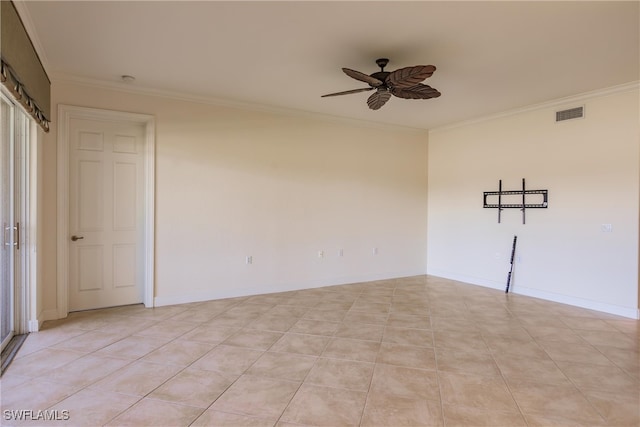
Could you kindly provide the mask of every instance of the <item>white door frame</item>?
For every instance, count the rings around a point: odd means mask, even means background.
[[[144,238],[143,244],[144,248],[144,293],[143,302],[146,307],[153,307],[154,295],[154,272],[155,200],[155,118],[150,115],[65,105],[59,104],[58,109],[57,168],[57,310],[58,318],[63,318],[68,315],[69,275],[69,183],[69,125],[71,119],[78,119],[125,122],[145,125],[145,133],[143,154],[144,176],[143,190],[144,220],[143,230]]]

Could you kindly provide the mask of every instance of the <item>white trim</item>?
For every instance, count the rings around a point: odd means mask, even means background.
[[[258,284],[254,286],[242,288],[233,288],[219,289],[183,294],[160,296],[156,297],[154,301],[156,307],[161,306],[207,301],[220,299],[277,293],[339,285],[358,283],[373,281],[425,275],[424,270],[418,271],[407,271],[379,274],[375,274],[344,277],[331,280],[324,279],[310,280],[299,282],[267,284]]]
[[[507,117],[523,113],[556,107],[564,107],[571,108],[572,104],[579,104],[583,107],[586,100],[640,89],[640,81],[632,82],[601,89],[536,104],[514,109],[507,110],[499,113],[445,125],[429,129],[429,134],[445,131]]]
[[[631,307],[626,307],[595,301],[573,296],[565,295],[516,285],[510,288],[510,293],[527,296],[560,303],[625,317],[635,319],[640,319],[640,309]],[[505,283],[497,282],[492,280],[484,279],[456,273],[431,269],[427,274],[431,276],[454,280],[468,284],[486,287],[504,291],[505,287]]]
[[[144,174],[144,216],[145,220],[144,231],[144,294],[143,301],[146,307],[153,307],[154,278],[155,228],[155,119],[152,115],[73,106],[60,104],[58,108],[57,161],[57,210],[57,318],[65,318],[68,313],[68,280],[69,244],[68,240],[69,196],[69,176],[68,172],[69,150],[69,137],[68,132],[70,120],[74,118],[93,120],[128,122],[145,125]]]
[[[324,113],[306,111],[283,107],[218,98],[210,96],[202,96],[160,89],[137,86],[125,83],[100,80],[66,74],[52,73],[52,80],[56,82],[65,82],[94,88],[111,90],[138,95],[151,96],[186,102],[260,112],[305,118],[362,127],[412,133],[426,133],[427,129],[360,119],[337,116]]]

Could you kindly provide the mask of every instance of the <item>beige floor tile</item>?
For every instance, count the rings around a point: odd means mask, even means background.
[[[420,316],[414,315],[409,315],[401,313],[392,312],[389,316],[387,320],[386,325],[390,327],[410,328],[417,329],[425,329],[432,330],[430,317],[421,315]]]
[[[538,340],[538,344],[541,346],[551,359],[557,362],[568,362],[603,365],[610,365],[613,363],[594,347],[588,344],[581,344],[575,343],[568,345],[561,341],[546,341]]]
[[[271,420],[277,420],[291,400],[299,387],[300,383],[255,376],[243,375],[217,399],[211,407],[213,410],[241,414]]]
[[[611,331],[576,330],[575,332],[591,345],[598,346],[607,346],[630,350],[638,350],[640,339],[633,339],[627,335],[621,332]]]
[[[222,312],[222,310],[217,312],[213,310],[207,309],[191,308],[193,309],[186,310],[170,318],[171,320],[180,321],[185,321],[198,323],[202,323],[206,322],[210,320]]]
[[[541,417],[587,424],[597,424],[605,421],[578,389],[572,386],[566,386],[543,384],[530,382],[510,383],[510,389],[519,407],[526,416]]]
[[[434,330],[434,343],[436,348],[447,348],[465,351],[476,351],[489,352],[489,349],[485,341],[480,332],[473,331],[449,330]]]
[[[600,414],[610,425],[621,426],[640,426],[640,390],[636,388],[636,392],[626,393],[612,392],[597,390],[584,390],[583,392],[587,398]]]
[[[193,368],[210,371],[216,371],[225,374],[235,374],[239,375],[245,372],[263,353],[263,351],[238,347],[219,345],[203,356],[191,365]]]
[[[170,338],[158,337],[129,336],[97,351],[96,354],[112,357],[134,360],[142,357],[165,344],[170,340]]]
[[[149,353],[140,360],[144,362],[163,364],[170,364],[185,367],[189,365],[211,350],[215,346],[212,344],[183,340],[176,340],[166,344],[159,348]]]
[[[270,311],[251,322],[247,327],[258,330],[262,330],[278,332],[287,332],[299,319],[297,316],[293,317],[286,314],[273,313]]]
[[[176,338],[198,327],[200,324],[194,322],[190,322],[170,320],[164,320],[157,323],[150,327],[136,333],[137,335],[144,336],[152,336],[168,338]]]
[[[3,410],[8,404],[20,409],[71,409],[72,425],[189,425],[275,425],[282,427],[313,425],[454,425],[538,426],[630,426],[639,424],[640,378],[639,321],[475,286],[431,276],[411,277],[147,309],[140,305],[72,313],[65,319],[44,323],[41,333],[31,334],[0,382]]]
[[[498,426],[521,427],[526,427],[527,423],[521,413],[517,411],[504,412],[492,410],[488,411],[483,409],[468,407],[447,405],[443,405],[445,423],[447,427],[466,427],[470,426],[479,427],[493,427]]]
[[[443,372],[438,371],[438,375],[443,403],[452,406],[461,406],[485,410],[486,411],[517,412],[518,408],[505,382],[500,377],[486,377],[474,375]]]
[[[274,294],[267,294],[250,296],[246,300],[247,303],[252,303],[273,306],[280,304],[288,297],[282,293],[276,293]]]
[[[430,348],[410,346],[406,345],[387,343],[382,342],[376,362],[400,366],[415,368],[436,370],[436,362],[434,349]]]
[[[39,377],[46,373],[73,361],[85,355],[86,353],[55,348],[46,348],[32,353],[27,356],[14,360],[8,368],[6,372],[17,375],[21,375],[31,377]]]
[[[437,365],[437,369],[442,371],[474,374],[484,376],[499,376],[500,372],[492,355],[481,352],[465,352],[457,350],[440,348],[436,349]]]
[[[433,347],[433,334],[430,330],[409,328],[393,327],[387,326],[384,331],[382,341],[384,342],[408,345],[424,347]]]
[[[61,348],[68,350],[83,352],[92,352],[98,350],[122,339],[127,336],[126,332],[106,332],[97,330],[95,331],[89,331],[86,333],[69,339],[57,344],[52,348]]]
[[[82,386],[75,386],[64,384],[53,383],[39,379],[33,379],[5,391],[4,387],[0,404],[3,414],[5,410],[43,410],[48,408],[80,390]]]
[[[570,381],[558,367],[556,363],[550,359],[538,359],[540,358],[530,359],[524,356],[502,355],[493,355],[502,375],[509,381],[524,380],[546,384],[551,384],[570,385]]]
[[[278,332],[265,331],[261,330],[255,330],[244,328],[228,338],[223,342],[224,345],[241,347],[250,348],[258,350],[267,350],[278,340],[284,335]]]
[[[77,386],[87,386],[101,379],[131,363],[132,362],[128,360],[101,356],[93,354],[89,354],[60,367],[48,372],[40,377],[44,380],[52,382]]]
[[[542,359],[547,359],[548,357],[547,353],[531,338],[527,337],[516,338],[501,336],[484,336],[485,341],[490,351],[494,354],[506,354],[524,356],[531,358]]]
[[[225,374],[213,371],[205,371],[193,368],[187,368],[185,369],[153,391],[148,397],[154,399],[162,400],[185,405],[206,408],[210,406],[238,377],[234,375]]]
[[[341,309],[323,308],[322,303],[317,306],[307,311],[303,316],[304,319],[308,319],[317,320],[328,322],[341,322],[344,318],[348,312],[348,309]]]
[[[337,358],[370,362],[375,362],[381,345],[379,342],[366,341],[353,339],[341,338],[332,338],[321,355],[325,357]]]
[[[50,409],[62,411],[65,410],[69,411],[69,419],[67,425],[92,427],[104,425],[115,417],[135,404],[141,397],[88,389],[84,389],[72,395],[55,405]]]
[[[373,392],[368,397],[363,416],[361,426],[367,427],[382,426],[440,426],[444,425],[443,420],[441,406],[439,401],[422,400],[402,398],[385,394],[380,394]]]
[[[416,303],[408,302],[398,302],[395,298],[390,308],[390,312],[393,313],[406,315],[425,316],[429,315],[431,309],[426,305],[421,305]]]
[[[135,318],[124,316],[118,316],[118,317],[110,319],[109,323],[96,330],[107,332],[114,332],[124,334],[133,334],[147,329],[158,323],[159,320]]]
[[[317,356],[322,353],[330,339],[329,337],[299,334],[287,333],[271,347],[272,351],[310,355]]]
[[[317,357],[300,355],[288,353],[266,352],[248,369],[247,374],[287,380],[302,382],[316,362]]]
[[[348,314],[346,319],[338,329],[335,334],[336,337],[356,339],[381,342],[384,331],[384,326],[382,325],[359,323],[354,323],[349,319]]]
[[[176,374],[181,368],[174,365],[162,365],[137,361],[111,374],[90,386],[95,389],[139,396],[144,396]]]
[[[638,362],[640,359],[640,346],[635,350],[622,350],[616,347],[602,346],[595,347],[617,366],[621,368],[636,380],[640,382],[640,363]]]
[[[321,320],[315,320],[307,318],[302,318],[296,322],[288,332],[297,333],[315,335],[328,336],[332,336],[336,331],[341,324],[338,322],[332,322]]]
[[[376,299],[376,302],[367,301],[360,298],[353,303],[350,309],[350,312],[359,311],[363,311],[367,313],[374,314],[388,314],[390,307],[390,303],[380,303],[378,299]]]
[[[354,311],[350,310],[345,316],[343,320],[343,324],[347,325],[351,325],[352,323],[372,325],[385,325],[388,318],[388,314],[384,313],[371,313],[364,311]]]
[[[614,326],[601,319],[589,317],[578,317],[566,316],[562,318],[562,322],[569,327],[575,330],[585,330],[598,331],[615,332],[617,331]]]
[[[355,426],[359,425],[366,399],[367,393],[353,390],[337,389],[303,384],[297,392],[282,415],[281,421],[297,424],[313,426]]]
[[[578,343],[583,344],[586,342],[577,333],[564,325],[561,327],[554,327],[534,325],[526,325],[525,329],[534,339],[542,341],[558,341],[566,343]]]
[[[150,399],[143,399],[107,424],[109,426],[189,426],[203,411],[203,409]]]
[[[282,303],[276,306],[271,309],[266,313],[269,315],[282,315],[291,317],[295,318],[295,317],[299,318],[303,316],[306,312],[310,310],[310,307],[291,305]]]
[[[30,333],[21,347],[18,355],[16,355],[16,359],[57,344],[72,338],[86,333],[88,331],[74,328],[63,328],[57,329],[53,329],[46,329],[42,331],[34,333]]]
[[[371,391],[383,395],[387,395],[401,398],[414,399],[424,399],[436,401],[440,401],[440,391],[438,385],[438,379],[435,371],[417,369],[381,364],[376,364],[371,385]]]
[[[273,427],[275,421],[241,415],[222,412],[209,409],[202,414],[198,419],[191,424],[191,427],[208,427],[212,426],[223,427]]]
[[[10,390],[14,388],[33,379],[27,376],[14,374],[7,371],[0,378],[0,392]]]
[[[587,422],[564,418],[560,416],[553,417],[537,415],[525,414],[524,417],[530,427],[582,427],[589,426],[587,427],[607,426],[606,422],[599,418],[590,420]],[[627,426],[619,426],[622,427],[629,427]]]
[[[188,309],[187,305],[180,305],[157,307],[148,308],[141,304],[126,306],[110,309],[115,314],[150,320],[162,321],[170,318]]]
[[[374,367],[373,363],[339,359],[319,358],[304,381],[306,383],[321,386],[341,388],[355,390],[366,391],[369,389]]]
[[[229,326],[219,326],[206,323],[197,327],[178,338],[179,339],[186,339],[184,340],[203,342],[213,344],[219,344],[241,329],[239,327]]]
[[[623,394],[636,393],[640,390],[640,383],[616,366],[610,365],[596,365],[562,362],[558,362],[558,366],[563,373],[581,390],[587,389],[617,392],[622,392]]]

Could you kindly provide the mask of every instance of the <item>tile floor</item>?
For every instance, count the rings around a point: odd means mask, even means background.
[[[145,426],[346,426],[350,425],[373,426],[638,426],[640,422],[640,322],[587,310],[428,276],[414,277],[147,309],[138,305],[71,314],[67,319],[45,323],[41,332],[31,334],[1,381],[2,425]],[[43,416],[69,416],[67,421],[16,422],[6,410],[33,410],[33,417]]]

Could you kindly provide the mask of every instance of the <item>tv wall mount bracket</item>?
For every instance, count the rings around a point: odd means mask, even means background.
[[[520,209],[522,213],[522,224],[526,223],[525,213],[526,209],[548,208],[548,190],[526,190],[525,185],[525,179],[522,178],[522,190],[512,190],[502,191],[502,180],[499,180],[499,187],[498,191],[492,191],[484,192],[483,202],[484,204],[483,208],[494,208],[498,209],[498,223],[501,223],[501,213],[503,209]],[[534,197],[537,198],[538,203],[532,203],[530,199]],[[503,196],[507,196],[508,203],[503,203]],[[497,195],[497,204],[495,201]],[[519,201],[514,203],[515,199]],[[490,203],[489,199],[493,199]],[[540,201],[540,196],[543,199]]]

